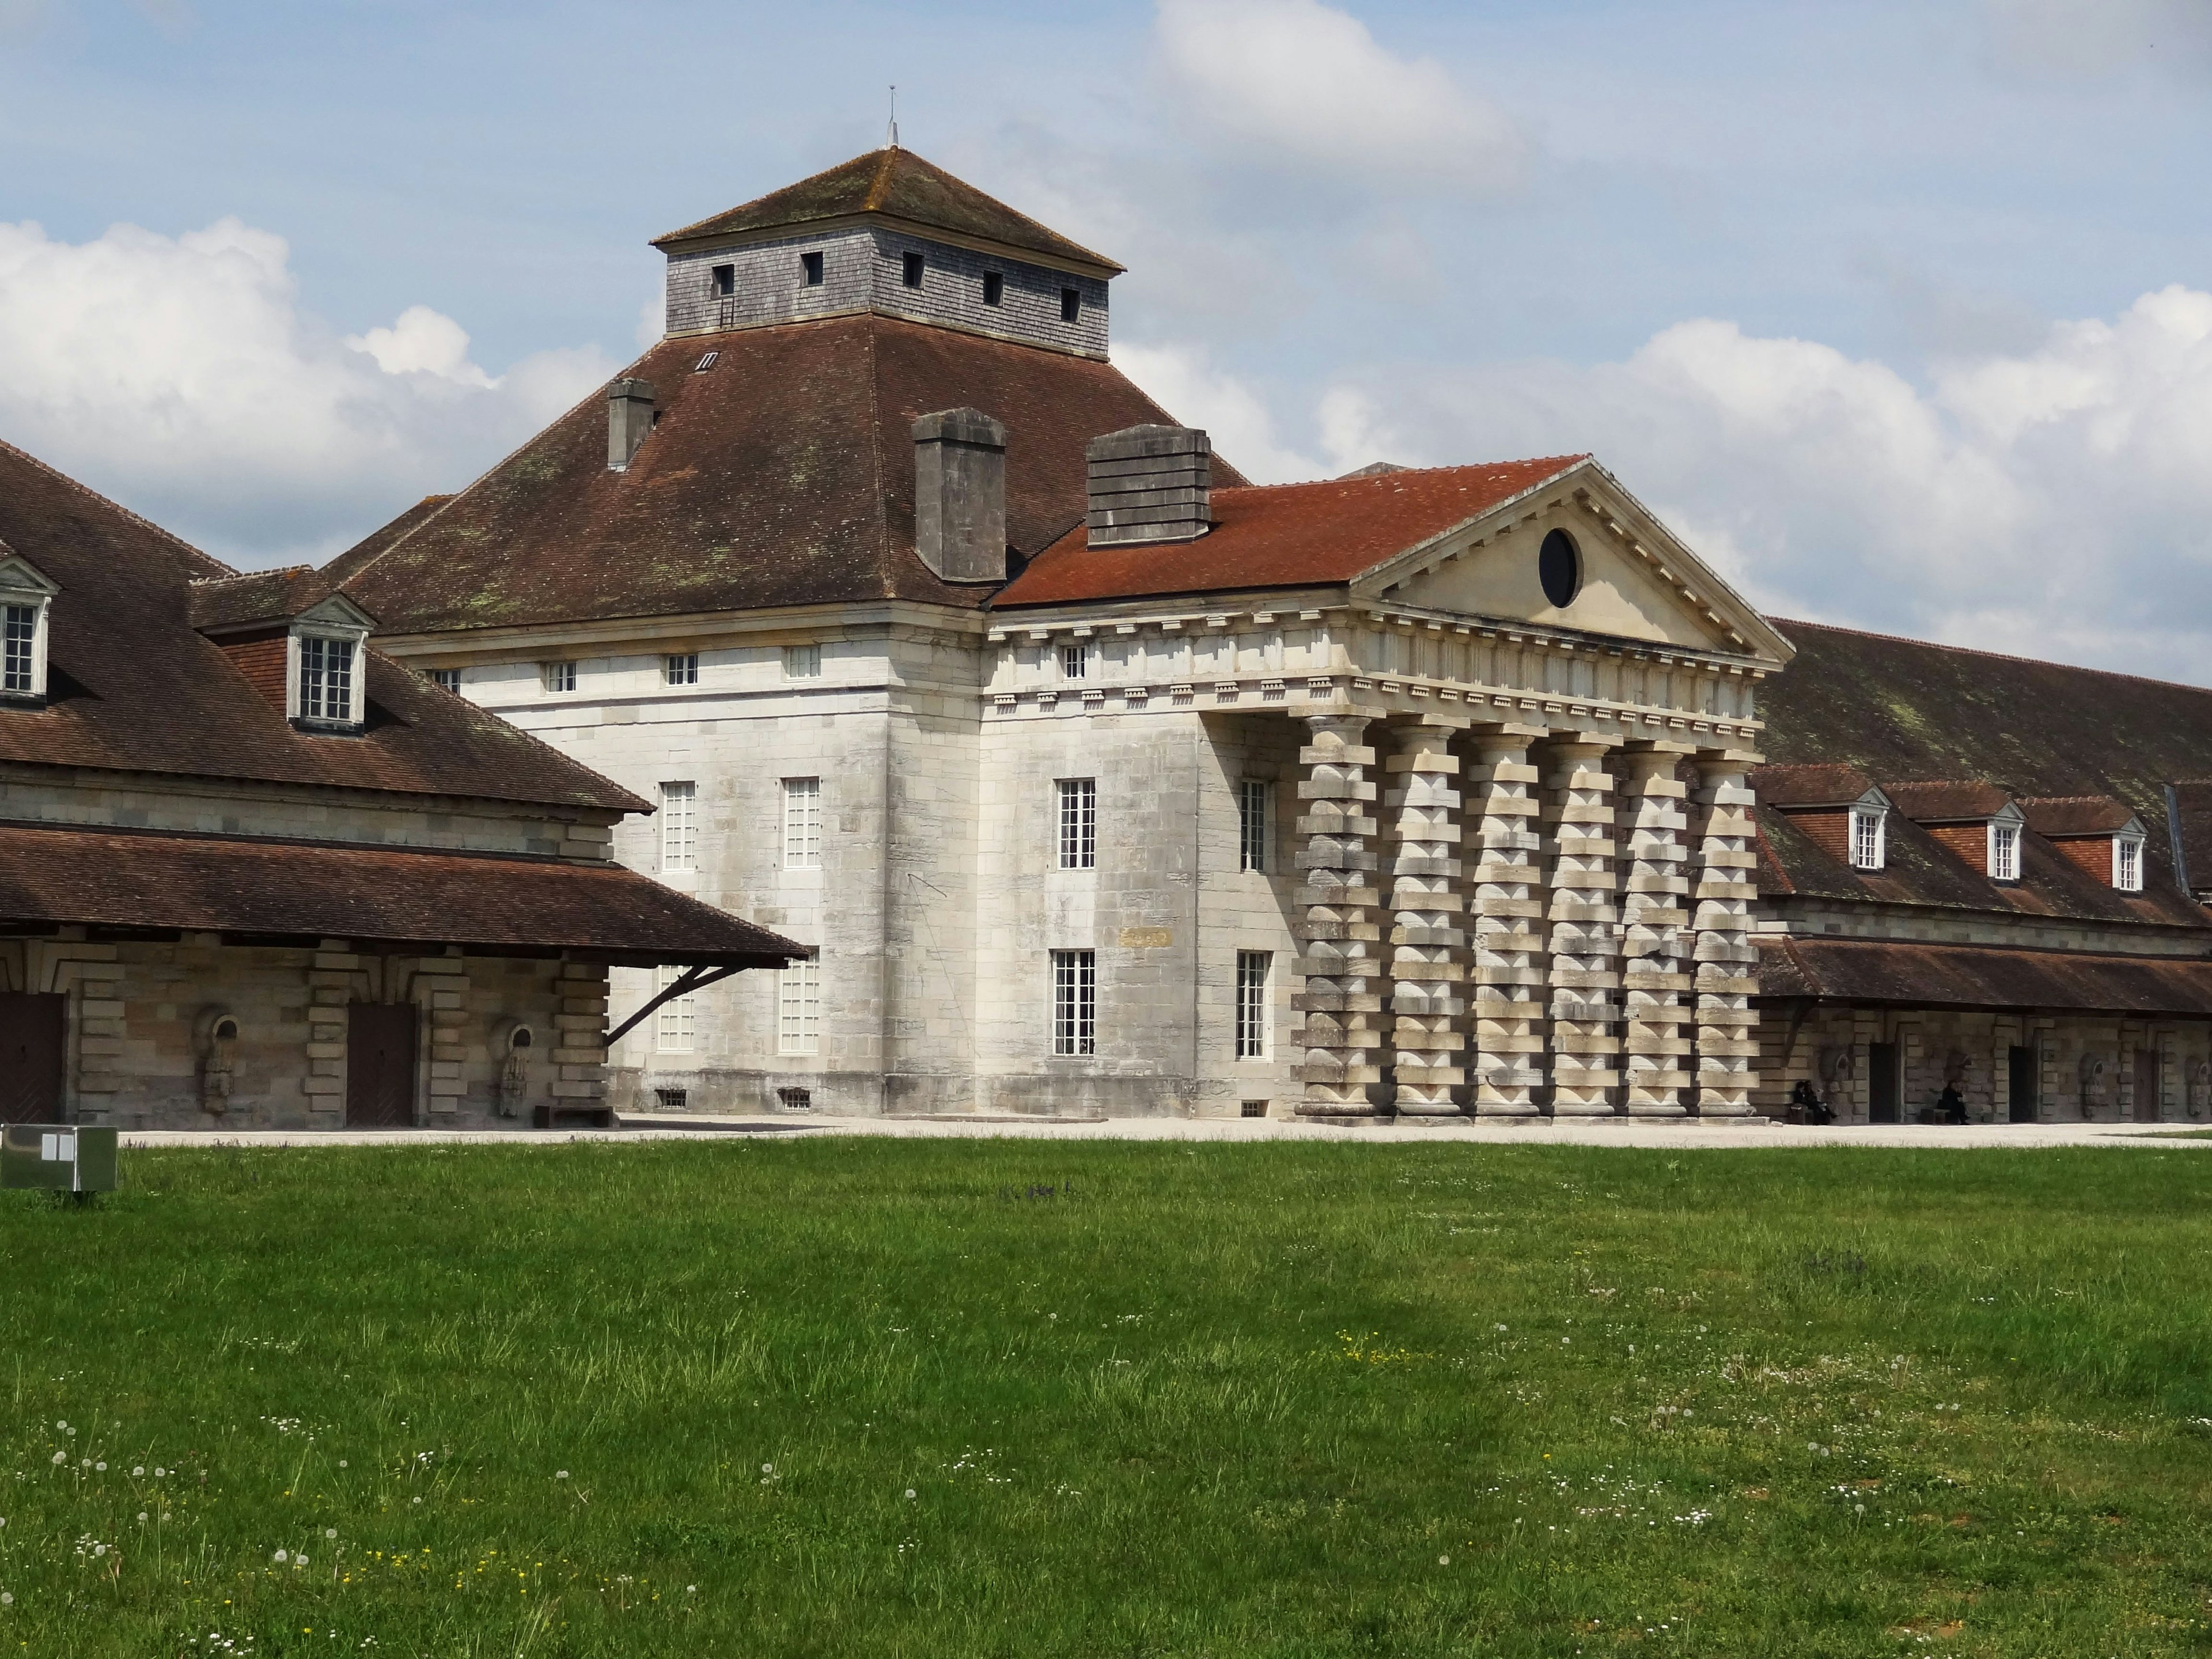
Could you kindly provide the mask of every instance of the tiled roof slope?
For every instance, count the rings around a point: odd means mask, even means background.
[[[345,590],[390,632],[419,632],[900,599],[976,609],[990,599],[991,585],[941,582],[914,552],[914,421],[922,414],[971,404],[1006,425],[1007,537],[1018,550],[1034,553],[1083,516],[1087,499],[1086,442],[1094,435],[1170,417],[1109,363],[869,314],[661,342],[625,373],[653,383],[660,418],[625,472],[606,467],[606,399],[596,392],[380,555],[356,566]],[[694,367],[708,350],[719,355],[706,372]]]
[[[0,920],[46,923],[456,945],[487,951],[581,950],[617,961],[780,968],[806,948],[622,867],[516,857],[89,829],[0,824]]]
[[[667,248],[863,215],[879,215],[1118,274],[1123,267],[1061,235],[907,150],[893,148],[867,153],[742,205],[653,239],[653,246]]]
[[[358,738],[298,732],[210,641],[192,630],[191,583],[237,573],[12,447],[0,442],[0,539],[61,586],[51,609],[50,702],[45,708],[0,708],[0,761],[438,794],[631,811],[649,810],[644,802],[536,740],[372,652],[366,661],[368,729]],[[292,578],[279,573],[264,586],[279,588]]]
[[[1210,502],[1215,523],[1209,533],[1188,542],[1092,549],[1080,524],[1056,540],[994,603],[998,609],[1127,597],[1160,596],[1341,583],[1402,551],[1545,483],[1587,457],[1567,456],[1448,468],[1410,469],[1320,482],[1258,487],[1221,487],[1219,462]]]
[[[324,566],[319,574],[333,587],[343,586],[356,572],[406,536],[410,534],[454,498],[450,493],[428,495]]]

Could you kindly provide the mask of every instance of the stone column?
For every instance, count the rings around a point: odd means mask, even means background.
[[[1748,750],[1707,750],[1696,756],[1698,775],[1695,884],[1698,1110],[1704,1118],[1742,1119],[1753,1116],[1751,1093],[1756,1085],[1756,1015],[1749,1004],[1756,986],[1755,951],[1749,935],[1751,903],[1755,896],[1753,800],[1745,776],[1759,757]]]
[[[1687,1115],[1692,1049],[1687,995],[1692,987],[1686,955],[1692,938],[1687,906],[1686,787],[1675,775],[1678,761],[1693,752],[1688,744],[1641,740],[1630,745],[1622,758],[1626,866],[1621,903],[1626,1113],[1631,1117],[1679,1119]]]
[[[1549,861],[1546,907],[1553,1115],[1559,1119],[1610,1118],[1617,1115],[1614,1096],[1620,1080],[1619,923],[1615,894],[1613,783],[1601,762],[1614,740],[1593,733],[1573,733],[1547,745],[1542,822]]]
[[[308,1010],[307,1073],[301,1083],[307,1100],[310,1127],[337,1127],[344,1123],[349,1033],[348,1008],[362,964],[349,939],[323,939],[309,960],[307,973]]]
[[[1397,839],[1392,865],[1390,960],[1396,1114],[1413,1123],[1461,1118],[1458,1094],[1466,1079],[1462,1067],[1465,937],[1462,926],[1460,794],[1455,785],[1461,762],[1448,748],[1454,728],[1465,723],[1435,719],[1392,731],[1384,806],[1393,819]]]
[[[1302,1118],[1331,1121],[1368,1121],[1382,1115],[1377,1051],[1385,1044],[1380,1024],[1383,975],[1371,841],[1378,827],[1369,811],[1376,790],[1366,775],[1376,752],[1361,743],[1370,716],[1340,713],[1307,717],[1312,741],[1299,752],[1307,773],[1298,787],[1306,809],[1295,827],[1307,840],[1297,860],[1305,876],[1298,900],[1308,908],[1299,931],[1304,988],[1293,1004],[1304,1015]]]
[[[555,1071],[548,1089],[553,1108],[564,1111],[607,1110],[607,1055],[608,970],[604,965],[570,960],[562,963],[556,984],[559,1011],[554,1018],[555,1046],[548,1058]]]
[[[464,1029],[470,988],[466,961],[454,956],[425,958],[416,963],[418,1002],[428,1009],[430,1060],[427,1107],[432,1119],[457,1117],[466,1091],[465,1070],[467,1037]]]
[[[1477,824],[1470,924],[1474,959],[1474,1115],[1486,1118],[1534,1118],[1542,1042],[1537,955],[1540,949],[1537,818],[1536,769],[1527,763],[1529,744],[1545,734],[1541,727],[1506,724],[1474,731],[1470,739],[1477,762],[1468,773],[1473,799],[1468,815]]]

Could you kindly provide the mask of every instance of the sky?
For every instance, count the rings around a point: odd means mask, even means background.
[[[648,239],[881,144],[893,82],[903,144],[1130,267],[1112,293],[1115,362],[1256,480],[1328,477],[1380,459],[1423,466],[1587,451],[1768,613],[2212,684],[2212,0],[1395,0],[763,5],[663,0],[222,4],[210,0],[0,0],[0,434],[244,568],[325,559],[426,493],[459,488],[630,360],[657,329],[659,260]]]

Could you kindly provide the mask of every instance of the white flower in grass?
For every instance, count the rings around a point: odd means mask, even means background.
[[[134,1466],[131,1471],[132,1478],[143,1478],[146,1473],[143,1466]]]
[[[56,1466],[62,1466],[67,1462],[67,1454],[63,1451],[57,1451],[53,1455],[52,1462]]]
[[[165,1477],[168,1472],[165,1469],[158,1467],[153,1471],[156,1478]]]
[[[295,1567],[303,1567],[308,1565],[308,1557],[304,1553],[299,1553],[295,1556],[293,1564]]]
[[[94,1467],[96,1472],[106,1472],[107,1466],[103,1460],[95,1463]]]
[[[772,1463],[764,1462],[762,1466],[762,1473],[765,1475],[772,1475],[774,1472],[774,1467]]]
[[[0,1606],[12,1606],[15,1599],[11,1592],[0,1592]]]
[[[283,1565],[288,1559],[288,1551],[279,1548],[274,1552],[272,1559],[276,1564]]]
[[[569,1477],[569,1472],[564,1469],[556,1471],[555,1479],[566,1481]]]
[[[149,1514],[145,1511],[139,1511],[137,1516],[137,1522],[143,1524],[148,1521]]]
[[[337,1528],[325,1528],[325,1535],[327,1540],[335,1540],[338,1535]]]
[[[909,1500],[916,1498],[917,1494],[915,1489],[909,1488],[905,1491],[905,1498]]]
[[[1439,1566],[1448,1566],[1449,1563],[1449,1558],[1448,1554],[1439,1556],[1438,1562]]]

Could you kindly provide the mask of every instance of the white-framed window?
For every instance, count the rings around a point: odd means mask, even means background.
[[[356,640],[315,634],[296,635],[296,674],[297,719],[324,725],[348,725],[359,723],[358,671],[359,644]]]
[[[1237,789],[1239,814],[1239,871],[1246,872],[1265,872],[1268,866],[1272,787],[1265,781],[1254,779],[1241,780]]]
[[[577,665],[574,660],[546,661],[540,665],[543,687],[550,694],[574,693],[578,684]]]
[[[1854,808],[1850,814],[1850,863],[1855,868],[1871,872],[1884,869],[1886,859],[1886,812],[1876,809]]]
[[[1062,678],[1068,680],[1087,679],[1091,649],[1088,641],[1077,641],[1063,644],[1060,649],[1060,661]]]
[[[782,650],[783,674],[785,678],[793,680],[821,678],[822,672],[822,650],[818,642],[784,646]]]
[[[0,556],[0,696],[27,700],[45,697],[47,689],[47,665],[50,604],[59,587],[20,556]]]
[[[1238,951],[1237,957],[1235,1053],[1238,1060],[1266,1060],[1270,1056],[1271,1015],[1270,988],[1273,953],[1267,951]]]
[[[1096,867],[1097,828],[1097,790],[1094,778],[1058,779],[1058,866],[1062,869],[1088,869]]]
[[[1050,952],[1053,1003],[1052,1030],[1053,1053],[1056,1055],[1085,1055],[1096,1053],[1097,1000],[1096,951],[1091,950],[1056,950]]]
[[[2113,842],[2112,869],[2112,884],[2117,890],[2130,892],[2142,891],[2142,841],[2134,836],[2115,836]]]
[[[688,872],[696,871],[696,786],[694,781],[664,781],[660,786],[660,869],[663,873]]]
[[[456,668],[434,668],[428,671],[428,678],[440,689],[456,695],[459,694],[462,680],[462,670]]]
[[[664,659],[665,683],[670,686],[695,685],[699,682],[699,659],[696,652],[666,655]]]
[[[807,1055],[819,1054],[820,1004],[819,961],[804,960],[793,963],[778,973],[778,1053],[788,1055]]]
[[[784,868],[817,868],[821,866],[821,831],[820,781],[818,776],[782,779]]]
[[[2018,824],[2000,820],[1990,823],[1988,837],[1988,874],[1991,879],[1998,881],[2016,881],[2019,878],[2019,851],[2020,829]]]
[[[663,1054],[692,1053],[696,1039],[696,1012],[694,994],[687,993],[662,1003],[656,1012],[657,1050]],[[675,984],[687,970],[681,966],[664,965],[657,969],[657,990],[665,991]]]

